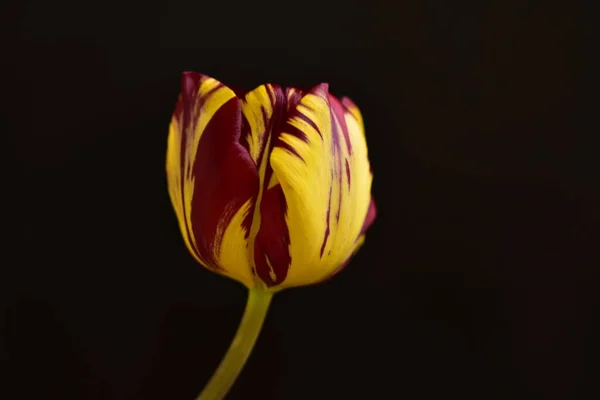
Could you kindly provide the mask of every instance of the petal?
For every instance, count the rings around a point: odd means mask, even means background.
[[[287,208],[286,222],[289,232],[289,251],[291,255],[291,263],[285,280],[279,287],[295,286],[313,283],[324,279],[346,262],[356,248],[371,202],[370,192],[372,179],[361,117],[358,109],[347,100],[345,105],[329,94],[327,84],[320,84],[303,96],[296,107],[290,113],[283,129],[276,142],[270,158],[271,165],[284,194]]]
[[[170,197],[176,212],[186,245],[197,261],[209,268],[238,280],[250,288],[254,283],[247,251],[253,201],[258,191],[258,178],[254,162],[246,150],[240,143],[242,121],[241,104],[233,91],[212,78],[194,73],[184,73],[182,81],[182,91],[171,121],[167,154],[167,177]]]
[[[377,211],[376,205],[373,197],[371,195],[371,198],[367,214],[363,223],[362,229],[361,230],[361,234],[364,234],[370,227],[373,223],[376,217]]]
[[[374,221],[376,216],[376,206],[373,198],[371,196],[371,199],[368,211],[362,226],[361,232],[357,239],[352,252],[350,256],[339,266],[333,271],[331,275],[325,278],[324,280],[327,280],[338,274],[340,272],[346,267],[354,256],[362,246],[364,244],[366,235],[365,234],[368,229]]]
[[[269,188],[264,194],[262,201],[260,210],[261,218],[260,228],[255,239],[254,254],[253,258],[255,265],[256,273],[263,283],[268,287],[273,287],[280,284],[286,280],[287,274],[291,264],[290,243],[290,236],[286,221],[287,203],[281,185],[277,182],[273,187]]]
[[[276,85],[269,84],[262,85],[245,94],[241,102],[243,123],[241,139],[241,143],[246,147],[257,168],[263,167],[267,167],[269,163],[262,163],[264,154],[269,150],[269,142],[272,132],[277,130],[283,121],[285,114],[284,103],[285,105],[285,95],[280,86]]]
[[[249,240],[249,256],[253,263],[253,273],[261,279],[265,286],[272,286],[272,278],[276,280],[264,247],[265,240],[277,248],[278,238],[284,243],[288,242],[284,216],[280,211],[276,185],[277,183],[270,165],[268,156],[273,148],[276,137],[285,121],[286,111],[286,95],[280,86],[268,84],[260,86],[246,94],[242,101],[243,126],[241,143],[248,149],[248,153],[255,163],[258,174],[259,185],[258,192],[253,204],[253,216]],[[277,266],[285,264],[285,271],[289,263],[289,253],[286,246],[284,253],[287,257],[288,261],[282,261],[283,254],[279,251],[279,256],[270,255]],[[276,267],[280,277],[282,272],[281,268]]]

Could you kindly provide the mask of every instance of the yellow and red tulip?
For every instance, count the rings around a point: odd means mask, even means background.
[[[170,125],[166,165],[169,192],[187,248],[200,264],[218,273],[238,280],[251,290],[255,289],[272,293],[283,288],[311,284],[327,279],[344,267],[363,241],[365,232],[375,218],[376,210],[371,195],[372,175],[368,158],[362,118],[358,107],[348,98],[337,99],[329,93],[327,84],[323,83],[306,90],[264,84],[246,93],[236,92],[211,77],[187,71],[183,75],[181,92]]]
[[[167,168],[168,188],[187,247],[199,263],[212,270],[240,281],[249,288],[261,285],[272,290],[314,283],[327,278],[344,266],[362,241],[364,233],[375,217],[375,207],[371,197],[372,176],[369,164],[361,114],[356,106],[347,98],[338,99],[328,93],[328,84],[320,84],[306,91],[266,84],[240,96],[213,78],[188,71],[183,76],[181,93],[171,122],[168,143]]]

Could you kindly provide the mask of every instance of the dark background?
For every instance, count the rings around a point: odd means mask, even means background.
[[[526,1],[460,2],[404,1],[394,5],[373,1],[358,4],[260,3],[192,2],[96,4],[39,0],[2,5],[4,49],[5,135],[10,165],[5,179],[5,221],[9,221],[1,281],[0,394],[1,399],[193,399],[201,390],[229,345],[243,311],[246,293],[242,286],[199,267],[185,249],[167,194],[164,169],[166,137],[183,70],[194,70],[249,89],[265,82],[304,86],[327,80],[334,95],[348,95],[361,107],[366,123],[379,215],[361,252],[340,276],[319,286],[287,290],[276,296],[255,350],[228,399],[428,399],[451,398],[474,399],[597,399],[593,370],[598,365],[600,320],[594,292],[598,287],[599,192],[593,166],[597,138],[581,134],[581,28],[575,5],[534,5]]]

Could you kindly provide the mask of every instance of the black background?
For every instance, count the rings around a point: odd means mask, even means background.
[[[5,219],[11,223],[2,271],[0,361],[1,399],[194,399],[209,378],[231,340],[243,310],[246,292],[242,286],[199,267],[185,249],[167,194],[164,170],[166,137],[183,70],[194,70],[249,89],[265,82],[305,86],[327,80],[334,95],[349,95],[360,107],[365,119],[379,215],[362,250],[342,274],[321,285],[287,290],[276,296],[255,350],[228,399],[316,399],[359,398],[438,399],[442,396],[469,399],[594,399],[593,372],[599,357],[597,300],[598,261],[594,249],[599,231],[599,196],[593,162],[595,138],[580,134],[581,87],[580,26],[575,6],[536,5],[521,1],[468,2],[405,1],[395,5],[372,1],[360,4],[292,3],[267,4],[195,1],[155,4],[22,1],[3,5],[6,73],[4,86],[9,168],[5,182]]]

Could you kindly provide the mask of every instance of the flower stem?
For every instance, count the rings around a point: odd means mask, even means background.
[[[267,291],[260,289],[250,289],[246,306],[243,316],[235,336],[227,352],[216,371],[213,375],[208,383],[204,388],[197,400],[220,400],[224,398],[234,383],[247,360],[253,348],[257,338],[260,332],[274,292]]]

